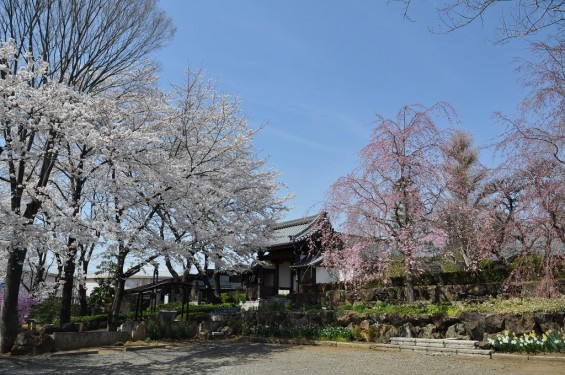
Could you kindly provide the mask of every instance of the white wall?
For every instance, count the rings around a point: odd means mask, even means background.
[[[316,284],[332,283],[339,282],[338,278],[331,275],[327,268],[321,267],[316,267]]]

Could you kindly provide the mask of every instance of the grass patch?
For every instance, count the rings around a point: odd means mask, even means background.
[[[345,313],[352,312],[366,314],[374,313],[407,315],[420,314],[432,314],[443,313],[449,316],[456,316],[464,312],[473,312],[497,314],[549,312],[556,312],[565,311],[565,297],[553,299],[528,297],[529,298],[512,298],[508,299],[492,298],[480,303],[465,303],[455,306],[451,304],[433,304],[421,301],[411,304],[389,304],[385,302],[377,302],[372,306],[368,306],[364,304],[346,304],[338,308],[338,313]]]
[[[503,299],[493,298],[481,303],[475,304],[464,304],[458,307],[460,312],[469,311],[469,312],[492,313],[506,314],[515,313],[556,312],[565,311],[565,297],[551,299],[545,298],[525,297],[523,298],[517,298]]]

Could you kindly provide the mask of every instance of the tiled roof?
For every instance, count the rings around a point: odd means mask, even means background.
[[[319,215],[315,215],[295,220],[280,223],[275,225],[272,237],[267,244],[267,247],[277,247],[291,244],[295,242],[300,241],[308,237],[313,231]]]

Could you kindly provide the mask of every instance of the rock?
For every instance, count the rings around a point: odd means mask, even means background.
[[[492,348],[491,344],[487,341],[485,340],[484,340],[477,342],[475,345],[477,349],[480,349],[487,350]]]
[[[33,352],[36,340],[34,333],[31,331],[25,331],[18,334],[15,341],[11,351],[11,355],[20,355],[33,354]]]
[[[11,352],[12,355],[44,354],[45,353],[53,352],[55,348],[54,341],[52,337],[48,335],[37,334],[31,331],[25,331],[18,334]]]
[[[53,334],[55,332],[59,332],[61,331],[60,327],[57,326],[53,324],[45,324],[42,329],[41,332],[42,334],[47,335]]]
[[[417,337],[417,334],[415,328],[410,322],[403,324],[400,328],[398,334],[399,337]]]
[[[366,319],[361,322],[359,326],[360,332],[361,337],[367,342],[374,342],[377,335],[378,324],[374,324],[371,320]]]
[[[518,335],[521,334],[529,333],[533,330],[536,330],[536,322],[534,318],[533,314],[526,313],[522,315],[508,315],[505,317],[504,324],[505,329]]]
[[[359,296],[358,297],[361,301],[366,303],[374,301],[377,298],[375,289],[360,289],[358,292]]]
[[[76,324],[72,323],[66,323],[61,325],[61,331],[64,332],[78,332],[78,328]]]
[[[420,330],[418,337],[425,338],[437,338],[436,331],[436,326],[433,324],[428,324]]]
[[[227,326],[223,327],[221,331],[224,335],[225,336],[231,336],[233,333],[233,329],[231,327]]]
[[[374,330],[371,326],[370,328],[366,330],[362,330],[360,334],[363,339],[367,342],[373,342],[375,341],[375,337],[376,335]]]
[[[140,322],[142,323],[137,324],[134,328],[131,333],[132,340],[135,341],[141,340],[142,341],[146,339],[147,335],[146,330],[146,326],[144,321]]]
[[[481,341],[486,330],[485,325],[485,319],[483,315],[479,313],[473,312],[463,312],[459,317],[465,327],[466,332],[472,340],[476,340]]]
[[[504,330],[504,318],[502,315],[498,314],[489,314],[485,316],[485,328],[486,332],[490,334],[499,332],[503,330]]]
[[[345,327],[352,323],[352,314],[345,314],[337,317],[337,322],[339,326]]]
[[[41,354],[50,353],[55,351],[55,342],[52,336],[48,335],[40,335],[39,339],[36,344],[34,354]]]
[[[448,327],[445,334],[445,338],[458,338],[462,337],[465,333],[465,327],[463,323],[457,323]]]
[[[343,300],[344,300],[343,291],[335,290],[337,291],[331,291],[327,293],[327,295],[332,305],[337,306],[341,304],[342,304]]]
[[[549,330],[559,331],[563,325],[563,321],[565,313],[545,313],[541,312],[534,315],[534,319],[540,329],[541,333],[547,332]]]
[[[373,323],[369,320],[365,319],[366,320],[361,321],[359,325],[359,326],[362,330],[366,330],[370,328],[372,324]]]
[[[336,320],[336,315],[335,311],[328,310],[324,310],[320,312],[321,324],[323,326],[328,326],[333,325]]]
[[[475,296],[484,296],[488,294],[488,288],[483,284],[473,284],[468,286],[465,291],[468,295]]]
[[[398,330],[395,326],[388,324],[380,324],[376,329],[375,336],[375,340],[381,342],[385,343],[389,343],[391,337],[395,337],[398,336]]]
[[[438,314],[434,316],[433,324],[434,323],[436,327],[436,332],[445,333],[448,328],[453,325],[454,325],[461,322],[458,318],[452,317],[447,316],[447,314]]]

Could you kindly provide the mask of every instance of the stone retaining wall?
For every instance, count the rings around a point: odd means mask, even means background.
[[[256,325],[292,327],[311,325],[349,327],[368,342],[382,342],[387,343],[391,337],[407,337],[437,339],[452,338],[463,338],[485,342],[506,330],[519,334],[528,333],[534,331],[540,334],[551,329],[556,330],[565,328],[565,312],[555,313],[497,314],[485,314],[473,312],[465,312],[456,317],[449,316],[443,313],[406,315],[394,314],[349,314],[338,316],[333,311],[325,310],[305,312],[281,311],[250,311],[242,313],[244,322],[251,326]]]
[[[434,304],[446,302],[469,300],[481,300],[492,297],[496,298],[498,295],[519,296],[533,295],[536,287],[536,282],[525,282],[520,285],[503,287],[503,282],[478,283],[441,285],[423,285],[415,286],[415,300],[427,301]],[[360,302],[365,303],[373,303],[377,301],[385,301],[389,303],[401,303],[405,301],[405,288],[399,285],[365,288],[353,290],[335,289],[324,290],[322,283],[310,289],[306,288],[306,293],[292,294],[288,296],[296,306],[306,306],[320,304],[326,304],[332,306],[342,305],[346,303],[352,304]],[[561,293],[565,295],[565,279],[560,279],[555,281]]]
[[[115,331],[86,331],[84,332],[54,332],[53,337],[56,350],[73,350],[83,348],[101,346],[113,345],[119,342],[125,343],[127,341],[131,339],[131,334],[127,332]]]

